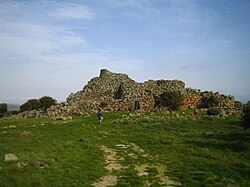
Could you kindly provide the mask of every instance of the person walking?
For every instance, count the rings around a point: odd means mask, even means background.
[[[99,109],[97,113],[97,116],[99,124],[101,124],[101,123],[103,119],[103,115],[100,108]]]
[[[198,112],[195,110],[197,109],[193,110],[193,118],[196,120],[198,116]]]

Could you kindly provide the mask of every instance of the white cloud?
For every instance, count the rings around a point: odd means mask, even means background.
[[[2,10],[2,15],[0,18],[0,44],[0,56],[1,62],[3,62],[10,58],[20,57],[32,59],[33,56],[41,57],[45,54],[60,53],[67,51],[67,50],[75,47],[82,48],[86,47],[86,42],[83,36],[76,33],[68,26],[57,24],[57,25],[50,22],[50,17],[45,14],[44,17],[47,17],[48,21],[45,22],[37,16],[36,17],[36,12],[28,12],[29,16],[26,15],[29,8],[28,4],[24,5],[21,3],[5,3],[0,6],[0,13]],[[22,17],[19,13],[23,11],[24,13]],[[17,14],[15,18],[13,18],[13,14]],[[31,19],[32,16],[34,16],[34,20]],[[9,11],[4,11],[7,9]],[[81,7],[78,9],[81,10]],[[35,6],[34,4],[31,5]]]
[[[46,53],[63,52],[69,48],[76,46],[84,47],[86,43],[84,39],[76,34],[67,30],[67,28],[56,26],[46,25],[34,23],[16,22],[9,23],[1,21],[0,20],[0,24],[5,28],[5,32],[0,29],[0,42],[5,45],[0,45],[0,58],[3,60],[2,58],[12,56],[20,56],[26,57],[37,56],[41,56]]]
[[[56,11],[50,14],[52,15],[59,18],[68,19],[92,19],[96,16],[95,15],[88,7],[78,4],[72,3],[69,3],[65,2],[61,4],[54,10]]]
[[[39,19],[35,22],[23,17],[23,19],[16,18],[12,19],[12,13],[16,8],[20,13],[22,8],[25,13],[29,6],[26,4],[19,3],[9,4],[7,3],[0,6],[0,10],[8,8],[9,13],[6,12],[3,17],[0,18],[0,43],[1,41],[0,50],[0,56],[1,62],[7,62],[15,59],[21,62],[29,61],[29,63],[42,62],[48,65],[48,63],[68,63],[99,64],[102,66],[116,67],[115,63],[111,65],[112,62],[119,62],[118,67],[124,68],[133,66],[135,68],[134,64],[136,64],[139,60],[131,60],[126,58],[117,58],[111,55],[108,51],[104,49],[104,53],[102,49],[90,52],[86,52],[87,47],[87,43],[84,37],[83,33],[76,33],[70,26],[66,26],[62,24],[58,25],[51,24],[59,18],[78,19],[93,19],[95,14],[90,11],[88,7],[82,5],[70,3],[62,3],[57,7],[55,7],[54,17],[51,17],[52,21],[45,22]],[[30,15],[36,14],[36,12],[29,12]],[[53,11],[52,10],[51,6],[48,11],[49,12]],[[44,16],[50,18],[46,13]],[[35,7],[39,5],[31,4]],[[55,2],[50,6],[55,5]],[[46,7],[45,4],[42,8]]]
[[[123,57],[115,57],[110,51],[99,49],[89,51],[87,42],[86,42],[84,33],[77,33],[68,20],[76,21],[81,21],[94,18],[95,14],[85,6],[69,3],[64,3],[54,8],[55,2],[50,5],[43,5],[41,9],[37,8],[38,4],[30,3],[17,3],[7,3],[0,5],[0,62],[1,66],[0,73],[1,77],[0,86],[5,92],[1,92],[1,99],[4,101],[21,103],[30,98],[37,98],[46,95],[50,95],[59,100],[63,100],[68,96],[70,92],[79,90],[91,77],[98,76],[100,68],[105,68],[121,72],[132,70],[136,71],[140,68],[142,61]],[[44,13],[42,18],[37,14],[36,9]],[[34,7],[34,11],[30,8],[31,4]],[[54,15],[49,14],[55,9]],[[48,8],[47,12],[44,7]]]

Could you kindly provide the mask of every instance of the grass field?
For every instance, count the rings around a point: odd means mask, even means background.
[[[120,119],[124,113],[118,112],[116,113],[105,113],[103,123],[99,126],[95,115],[87,118],[74,117],[72,121],[54,121],[45,119],[0,120],[0,186],[22,186],[26,187],[33,186],[158,186],[241,186],[250,186],[250,131],[242,128],[238,117],[230,117],[226,119],[210,118],[196,120],[164,119],[144,119],[132,120]],[[19,158],[15,161],[4,161],[5,157],[10,152]]]

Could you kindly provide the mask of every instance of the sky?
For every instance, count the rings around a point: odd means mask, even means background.
[[[70,93],[80,91],[91,78],[99,76],[100,69],[107,69],[113,72],[128,74],[134,81],[141,82],[151,79],[181,80],[185,82],[186,86],[204,91],[212,91],[234,96],[236,100],[243,102],[250,101],[250,0],[244,0],[73,0],[35,0],[0,0],[0,103],[24,104],[29,99],[51,96],[60,102],[66,100]]]

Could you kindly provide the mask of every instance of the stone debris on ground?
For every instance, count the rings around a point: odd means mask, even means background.
[[[13,129],[18,128],[14,125],[10,125],[8,126],[4,126],[3,129],[8,129],[6,128]]]
[[[25,137],[29,137],[33,136],[33,133],[31,132],[25,131],[21,133],[20,136]]]
[[[28,167],[28,166],[41,168],[45,168],[50,167],[44,162],[38,161],[36,162],[18,162],[18,167]]]
[[[5,160],[3,160],[7,162],[10,161],[14,161],[18,160],[18,157],[15,155],[11,153],[9,153],[5,155]]]
[[[115,146],[121,148],[127,149],[126,148],[130,147],[130,145],[118,144]]]

